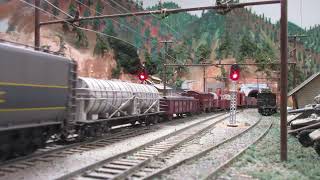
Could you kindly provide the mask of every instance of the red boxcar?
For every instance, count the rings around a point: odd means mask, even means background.
[[[190,97],[194,97],[194,98],[199,100],[200,106],[201,111],[204,112],[213,112],[214,110],[214,97],[213,95],[209,93],[205,93],[194,91],[188,91],[186,92],[181,94],[181,95]]]
[[[246,107],[246,97],[244,92],[242,92],[238,91],[237,94],[237,107],[241,107],[239,108],[243,107]]]
[[[166,118],[171,119],[175,113],[177,116],[181,116],[184,114],[189,115],[196,114],[200,112],[199,107],[199,100],[192,97],[178,96],[171,96],[167,97],[163,97],[160,101],[160,110],[166,112]]]
[[[223,111],[224,110],[230,109],[230,95],[228,94],[223,94],[222,96],[221,94],[221,98],[220,102],[221,101],[220,107]]]

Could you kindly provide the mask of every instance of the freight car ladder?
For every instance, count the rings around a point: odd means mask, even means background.
[[[76,121],[76,94],[77,76],[77,65],[76,61],[72,60],[70,64],[69,79],[69,89],[68,106],[67,115],[67,119],[65,123],[66,127],[65,128],[67,134],[73,133],[70,131],[74,129],[74,125]]]

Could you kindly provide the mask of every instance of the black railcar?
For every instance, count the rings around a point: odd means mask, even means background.
[[[276,96],[277,95],[269,91],[263,91],[260,93],[258,93],[257,98],[257,103],[258,111],[261,115],[265,116],[269,116],[277,112]]]
[[[27,154],[32,151],[45,144],[46,140],[52,135],[60,131],[67,118],[70,98],[70,90],[72,87],[72,70],[74,65],[72,61],[64,57],[54,55],[42,52],[37,52],[31,49],[0,43],[0,91],[1,95],[0,108],[0,158],[4,159],[9,156]]]

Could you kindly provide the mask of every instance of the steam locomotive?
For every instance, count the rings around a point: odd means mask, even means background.
[[[0,160],[4,160],[14,156],[19,156],[29,154],[37,149],[45,146],[47,141],[54,136],[59,139],[68,140],[71,136],[80,139],[100,135],[108,132],[112,126],[127,124],[154,124],[162,120],[172,119],[173,115],[178,116],[191,115],[206,112],[228,109],[230,102],[227,94],[219,93],[203,93],[192,91],[173,97],[161,97],[157,89],[153,85],[131,83],[127,82],[96,79],[77,76],[77,66],[76,62],[61,56],[55,55],[5,43],[0,43]],[[245,97],[243,93],[238,93],[238,107],[253,107],[257,104],[255,98]]]

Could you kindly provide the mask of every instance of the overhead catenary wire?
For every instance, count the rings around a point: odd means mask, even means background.
[[[128,44],[138,49],[140,48],[137,47],[133,44],[125,40],[119,38],[115,36],[110,35],[97,31],[90,29],[84,28],[77,26],[72,23],[71,23],[68,21],[53,14],[39,7],[37,7],[34,5],[24,0],[19,0],[19,1],[24,3],[43,12],[46,13],[46,14],[61,20],[66,23],[78,29],[86,31],[92,32],[105,36],[115,39],[116,39],[123,42]],[[59,11],[63,11],[64,13],[64,11],[58,8],[57,8]]]
[[[161,22],[165,24],[169,29],[179,35],[183,38],[183,35],[180,34],[175,30],[168,24],[159,20],[157,16],[151,13],[152,17],[153,16]],[[109,0],[111,1],[115,4],[122,9],[127,12],[131,12],[129,10],[117,2],[113,0]],[[147,22],[140,17],[135,15],[132,15],[141,21],[145,24],[147,25],[151,25],[151,24]],[[166,55],[170,58],[175,60],[176,62],[177,60],[175,58],[170,55],[166,53]],[[184,49],[189,50],[189,47],[185,46],[186,45],[180,44],[182,45]],[[201,56],[198,56],[200,57],[198,58],[207,59],[207,57],[205,58]],[[117,11],[121,13],[123,12],[118,9],[120,11]],[[104,0],[102,1],[106,2],[106,0]],[[110,6],[112,4],[110,4],[107,2]],[[176,39],[175,41],[177,42]]]
[[[72,23],[69,22],[69,21],[59,17],[39,7],[37,7],[34,5],[24,0],[19,0],[19,1],[24,3],[30,6],[39,10],[48,15],[56,18],[63,21],[64,22],[78,29],[86,31],[91,32],[104,36],[118,40],[130,45],[135,48],[138,49],[146,51],[147,50],[142,49],[138,47],[137,47],[133,44],[128,41],[122,39],[115,36],[110,35],[97,31],[90,29],[85,28],[77,26]],[[62,14],[68,14],[61,9],[55,6],[54,8],[55,8],[60,11],[64,13]]]
[[[121,23],[116,20],[112,18],[111,19],[112,21],[127,28],[129,30],[133,32],[138,33],[137,31],[136,31],[131,27],[125,24]],[[93,11],[98,14],[100,15],[104,15],[105,14],[101,13],[90,7],[78,0],[75,0],[76,2],[82,5],[82,6],[87,8],[91,10],[92,11]]]
[[[53,7],[57,9],[62,13],[70,18],[74,18],[74,17],[63,11],[53,4],[47,0],[42,0],[44,1]]]
[[[117,5],[117,6],[121,8],[127,12],[131,12],[126,8],[122,6],[122,5],[117,2],[113,0],[109,0],[111,1]],[[121,13],[123,12],[119,9],[118,9],[110,4],[108,1],[104,0],[101,0],[106,4],[107,4],[115,10],[116,10]],[[145,24],[151,26],[151,24],[147,22],[140,17],[135,15],[133,15],[134,17],[138,19]],[[177,59],[176,59],[166,52],[165,53],[167,56],[168,57],[177,62]],[[143,37],[148,40],[149,39],[150,41],[150,38],[149,38],[145,36],[143,36],[139,33],[140,36]],[[122,24],[121,22],[120,24]]]
[[[125,24],[118,22],[118,21],[111,18],[112,21],[120,25],[127,27],[127,29],[135,33],[143,38],[148,39],[146,40],[150,39],[149,40],[151,39],[147,37],[142,35],[138,32],[129,26]],[[104,15],[104,14],[99,12],[92,8],[91,8],[78,0],[75,0],[76,2],[89,9],[95,12],[100,15]],[[136,47],[136,48],[146,51],[148,50],[142,48]],[[108,5],[110,5],[113,9],[118,10],[120,9],[117,9],[112,6],[108,3]],[[167,54],[169,57],[174,59],[175,60],[177,60],[173,57]],[[106,2],[105,0],[104,2]]]

